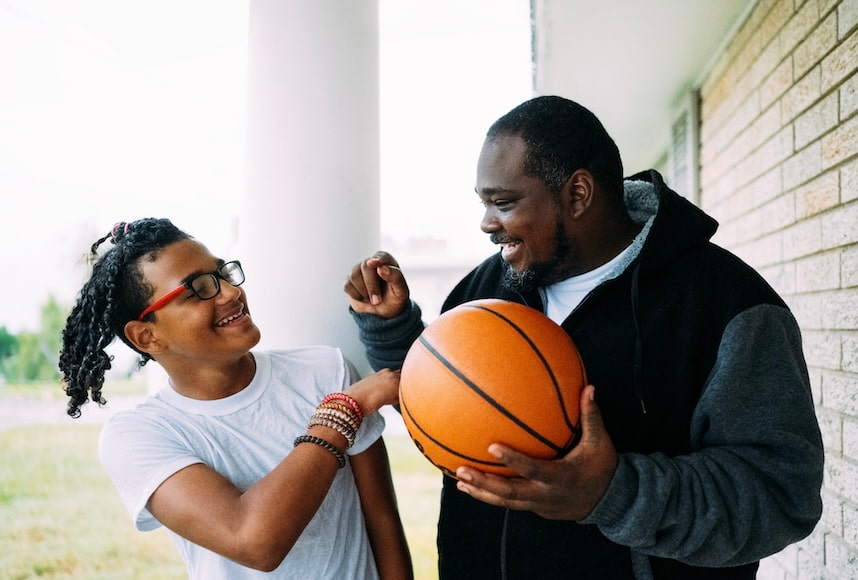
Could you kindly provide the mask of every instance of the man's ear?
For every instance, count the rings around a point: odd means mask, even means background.
[[[578,218],[586,212],[589,207],[593,204],[595,184],[592,174],[588,171],[584,169],[578,169],[572,174],[564,185],[561,192],[564,198],[569,201],[571,212],[571,217]]]
[[[139,321],[129,321],[124,328],[125,337],[139,350],[153,356],[157,353],[162,352],[165,348],[152,329],[151,324]]]

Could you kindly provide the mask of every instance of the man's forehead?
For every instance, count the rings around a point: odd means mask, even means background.
[[[518,134],[501,134],[487,138],[484,142],[481,153],[488,155],[513,155],[518,156],[523,155],[526,150],[526,143]]]
[[[523,175],[524,156],[525,150],[524,142],[518,136],[500,136],[485,142],[481,151],[477,165],[477,191],[488,189],[504,189],[509,180]]]

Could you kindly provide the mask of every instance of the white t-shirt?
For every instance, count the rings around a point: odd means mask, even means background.
[[[292,451],[294,438],[306,432],[306,424],[324,395],[345,389],[354,379],[339,349],[322,346],[289,350],[253,352],[257,369],[251,384],[235,395],[214,401],[193,400],[179,394],[168,385],[132,410],[117,413],[108,420],[99,436],[100,461],[116,487],[138,530],[151,531],[161,525],[145,507],[153,491],[172,474],[194,463],[206,463],[244,490],[268,473]],[[252,570],[201,547],[167,530],[187,565],[190,579],[301,578],[371,579],[378,578],[351,469],[349,464],[338,472],[323,503],[281,565],[270,574]],[[363,452],[380,437],[385,423],[379,412],[365,418],[349,455]]]
[[[560,326],[569,315],[594,288],[616,273],[617,265],[626,260],[632,246],[629,246],[610,261],[590,271],[580,275],[568,278],[552,285],[540,288],[545,306],[545,314]]]

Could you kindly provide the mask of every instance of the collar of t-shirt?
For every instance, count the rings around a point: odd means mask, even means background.
[[[220,399],[209,400],[193,399],[180,394],[174,389],[170,380],[156,395],[169,404],[183,411],[197,415],[214,416],[220,416],[234,413],[256,402],[266,391],[270,382],[271,370],[270,355],[268,351],[252,351],[256,366],[254,377],[246,387],[234,394]]]
[[[613,259],[595,269],[580,275],[571,277],[552,285],[540,288],[540,293],[545,305],[545,314],[557,324],[561,324],[592,290],[602,283],[609,274],[615,271],[618,263],[622,261],[631,248],[631,244]]]

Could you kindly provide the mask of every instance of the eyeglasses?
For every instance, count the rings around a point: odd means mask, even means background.
[[[224,280],[232,286],[240,286],[245,280],[245,275],[239,261],[231,261],[225,263],[213,272],[197,274],[184,281],[183,284],[154,302],[141,313],[137,320],[142,321],[148,314],[164,307],[186,290],[190,290],[199,300],[210,300],[220,293],[220,280]]]

